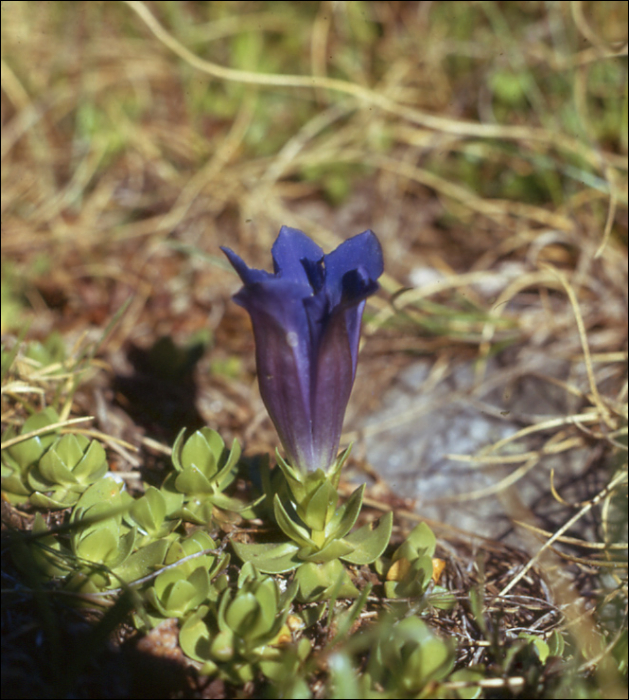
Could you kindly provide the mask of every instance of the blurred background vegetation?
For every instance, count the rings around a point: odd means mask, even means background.
[[[239,285],[217,246],[232,246],[249,264],[268,269],[271,245],[282,224],[303,229],[327,250],[368,227],[376,231],[386,253],[382,293],[368,304],[363,357],[348,427],[377,407],[379,398],[404,366],[423,356],[433,361],[432,383],[454,362],[471,362],[480,384],[491,358],[507,350],[535,349],[566,361],[566,374],[548,379],[566,393],[565,416],[591,412],[593,420],[545,431],[540,451],[564,440],[598,452],[606,474],[593,482],[585,475],[579,504],[593,503],[584,516],[606,507],[624,512],[624,525],[573,532],[605,552],[610,537],[626,542],[626,504],[619,506],[617,474],[626,467],[627,379],[627,2],[157,2],[2,2],[2,243],[3,425],[18,425],[43,406],[55,402],[62,418],[95,416],[97,429],[134,447],[108,445],[114,469],[140,469],[146,481],[181,427],[212,426],[229,442],[236,435],[253,455],[277,445],[255,387],[253,345],[247,317],[229,301]],[[614,560],[603,586],[597,567],[580,549],[563,572],[575,586],[557,604],[578,604],[607,618],[568,613],[578,640],[575,667],[594,680],[568,692],[626,696],[626,571]],[[3,512],[3,523],[31,527],[33,514]],[[28,657],[20,633],[3,639],[14,663],[17,649]],[[576,508],[558,498],[553,502],[567,522]],[[10,605],[3,609],[3,636],[13,613]],[[32,622],[24,612],[17,629],[30,631]]]

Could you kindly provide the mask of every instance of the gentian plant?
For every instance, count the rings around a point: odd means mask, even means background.
[[[383,272],[382,250],[374,233],[368,230],[347,240],[328,255],[301,231],[283,226],[272,248],[274,272],[270,273],[248,267],[240,257],[227,247],[223,249],[245,286],[233,297],[251,316],[255,340],[257,369],[261,396],[278,433],[286,454],[285,460],[278,455],[278,464],[284,477],[284,486],[274,487],[273,504],[276,522],[291,541],[280,544],[234,544],[240,558],[254,562],[261,571],[272,573],[291,570],[305,563],[334,568],[333,575],[314,585],[314,579],[304,587],[324,594],[338,577],[338,558],[356,564],[371,563],[381,554],[389,541],[392,519],[390,513],[373,532],[368,525],[349,535],[360,511],[363,489],[358,489],[344,506],[338,507],[340,470],[350,450],[337,457],[344,415],[356,374],[361,320],[367,297],[378,289],[377,279]]]

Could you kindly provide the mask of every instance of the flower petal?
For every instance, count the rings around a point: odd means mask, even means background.
[[[228,248],[222,248],[244,283],[243,287],[233,298],[250,313],[255,337],[257,370],[261,395],[292,465],[303,471],[326,470],[336,459],[344,415],[355,377],[361,320],[366,298],[378,288],[377,279],[383,271],[382,250],[376,237],[370,229],[349,239],[328,256],[301,231],[283,226],[272,248],[274,274],[249,268],[240,257]]]
[[[372,230],[367,230],[362,233],[346,240],[337,249],[325,256],[326,286],[332,306],[349,301],[360,301],[378,289],[376,281],[382,273],[384,268],[382,250],[379,242]]]
[[[274,263],[275,272],[279,278],[293,281],[302,284],[311,284],[304,260],[309,267],[325,258],[323,252],[307,235],[299,230],[283,226],[272,248],[272,255]]]

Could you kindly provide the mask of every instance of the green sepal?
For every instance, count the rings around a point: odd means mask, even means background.
[[[355,565],[364,565],[369,564],[376,560],[385,550],[390,540],[393,523],[393,516],[392,512],[387,512],[380,520],[379,524],[374,528],[369,524],[365,525],[354,532],[348,535],[345,539],[348,543],[354,546],[354,550],[350,553],[341,557],[344,560]]]
[[[320,469],[311,472],[303,473],[293,467],[283,459],[278,450],[276,450],[277,464],[284,476],[294,498],[295,503],[299,504],[307,501],[323,483],[327,481],[335,490],[338,489],[341,469],[349,456],[352,446],[351,444],[348,448],[341,453],[327,473]]]
[[[327,473],[327,477],[334,488],[338,489],[340,478],[342,468],[350,455],[354,443],[351,443],[337,458],[332,466]]]
[[[307,481],[318,485],[325,477],[324,472],[320,469],[315,472],[307,474],[303,474],[294,468],[284,460],[276,448],[277,464],[284,476],[296,502],[301,502],[308,496]]]

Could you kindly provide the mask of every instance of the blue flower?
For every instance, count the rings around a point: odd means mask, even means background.
[[[290,463],[302,472],[314,471],[319,468],[327,471],[337,457],[344,414],[355,378],[361,321],[366,298],[378,289],[377,278],[383,273],[383,260],[381,247],[374,233],[368,230],[345,241],[328,256],[302,231],[283,226],[272,248],[274,273],[250,268],[230,249],[222,248],[245,285],[233,298],[251,315],[255,340],[257,370],[261,396],[278,433]]]

